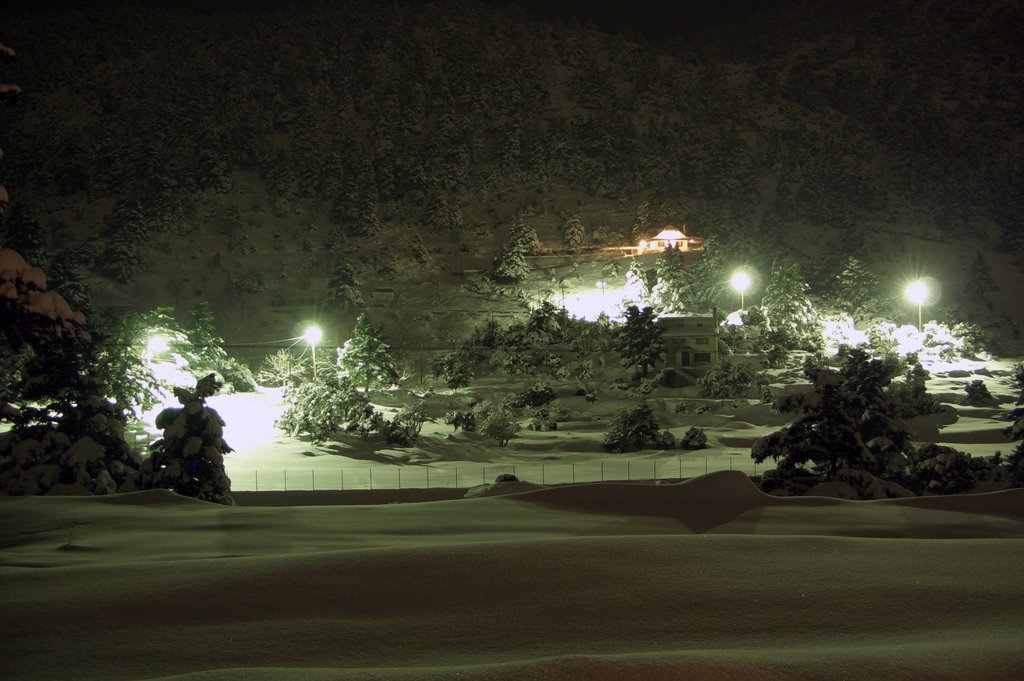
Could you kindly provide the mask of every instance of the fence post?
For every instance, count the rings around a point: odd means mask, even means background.
[[[601,461],[600,465],[601,477],[601,481],[603,482],[605,478],[604,475],[604,461]]]
[[[458,489],[458,468],[456,465],[455,470],[455,488]]]
[[[706,457],[705,458],[705,475],[709,474],[708,473],[708,461]]]
[[[575,484],[575,463],[571,463],[571,475],[572,483]]]
[[[343,467],[340,471],[341,473],[341,490],[344,491],[345,489],[345,471]]]
[[[315,469],[311,469],[311,479],[312,481],[311,485],[313,490],[315,491]]]
[[[656,483],[658,479],[657,474],[657,459],[654,459],[652,463],[653,463],[653,478]]]
[[[288,488],[287,483],[287,470],[283,470],[284,476],[284,491],[287,491]]]
[[[630,470],[630,462],[631,461],[627,460],[627,481],[631,481]]]
[[[400,490],[402,489],[401,480],[401,467],[399,467],[398,470],[398,489]]]
[[[546,465],[542,464],[542,485],[546,483],[546,479],[545,466]]]
[[[486,465],[482,466],[482,473],[481,477],[482,481],[482,484],[486,484]]]
[[[368,467],[369,481],[369,488],[372,492],[373,489],[372,478],[372,467]]]
[[[426,489],[430,490],[429,471],[429,467],[425,467],[426,477]]]
[[[258,491],[259,487],[258,486],[258,470],[255,470],[255,491]]]
[[[681,468],[682,468],[681,464],[681,460],[682,459],[677,456],[677,460],[679,472],[678,476],[681,481],[682,479],[682,475]]]

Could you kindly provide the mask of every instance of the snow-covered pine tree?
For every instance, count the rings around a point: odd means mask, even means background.
[[[688,273],[689,284],[686,289],[686,298],[685,303],[688,308],[699,311],[709,312],[719,305],[725,294],[727,285],[725,264],[717,237],[711,235],[704,242],[701,258],[696,262]]]
[[[91,335],[85,328],[85,316],[71,309],[58,293],[48,290],[43,270],[28,265],[16,251],[0,248],[0,351],[6,369],[12,372],[0,386],[0,421],[11,424],[10,429],[0,435],[0,493],[19,495],[56,494],[104,494],[132,488],[139,461],[124,438],[125,414],[106,398],[107,389],[96,373],[97,363]]]
[[[684,256],[677,248],[669,248],[659,256],[656,269],[657,275],[657,282],[653,287],[651,291],[652,298],[656,301],[659,309],[666,313],[681,313],[686,310],[690,284],[689,277],[684,268]]]
[[[343,309],[349,309],[353,307],[363,306],[363,299],[359,288],[360,284],[355,269],[348,260],[339,256],[333,263],[327,287],[327,297],[329,302]]]
[[[874,274],[866,268],[862,262],[851,255],[846,261],[842,270],[834,277],[833,292],[835,303],[838,307],[856,319],[861,319],[877,312],[879,308],[881,299],[881,291],[879,283]]]
[[[345,342],[344,346],[338,349],[337,366],[354,384],[362,386],[367,394],[377,388],[390,386],[398,382],[399,374],[388,345],[384,339],[382,330],[370,322],[365,314],[360,314],[357,319],[352,338]]]
[[[634,369],[646,376],[650,368],[656,365],[664,353],[663,327],[655,322],[656,315],[653,309],[647,306],[641,309],[634,305],[630,305],[625,309],[624,322],[616,334],[613,346],[621,355],[623,366]]]
[[[168,489],[182,495],[217,503],[233,505],[230,495],[230,481],[224,468],[224,455],[232,451],[222,437],[225,423],[216,411],[206,406],[205,400],[217,392],[221,385],[213,373],[198,380],[194,392],[177,386],[173,392],[183,407],[165,409],[157,416],[156,425],[163,430],[163,437],[150,445],[150,456],[142,462],[138,480],[139,489]]]
[[[563,242],[567,249],[574,253],[578,253],[583,247],[585,239],[585,230],[579,214],[574,214],[563,224],[562,231]]]
[[[821,340],[820,320],[807,296],[807,285],[797,264],[789,258],[779,256],[773,263],[771,276],[762,301],[762,305],[768,317],[771,329],[783,335],[783,340],[789,349],[813,349]]]

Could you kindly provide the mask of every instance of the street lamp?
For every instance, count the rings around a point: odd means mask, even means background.
[[[907,300],[912,303],[917,305],[918,317],[918,327],[919,333],[922,329],[922,305],[928,299],[929,293],[929,289],[927,283],[923,280],[917,280],[908,284],[905,289],[904,294]]]
[[[748,273],[744,271],[738,271],[732,275],[730,282],[733,288],[739,292],[740,296],[740,310],[744,309],[744,293],[751,283],[751,279]]]
[[[316,348],[316,344],[322,339],[322,331],[318,326],[312,325],[305,330],[303,337],[307,342],[311,350],[313,374],[314,381],[317,377]]]

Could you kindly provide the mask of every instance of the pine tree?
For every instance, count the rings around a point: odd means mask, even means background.
[[[205,401],[221,387],[213,373],[198,381],[194,392],[177,386],[174,393],[182,407],[165,409],[157,416],[156,425],[164,431],[163,437],[151,445],[149,457],[141,464],[138,486],[142,489],[168,489],[183,495],[207,501],[230,505],[234,503],[230,496],[230,482],[224,466],[224,455],[232,451],[222,437],[225,423],[214,410],[206,406]]]
[[[327,286],[327,298],[333,304],[338,306],[342,309],[348,309],[362,306],[364,302],[359,288],[360,284],[355,269],[345,258],[338,258],[333,265]]]
[[[688,274],[684,268],[684,257],[679,249],[671,248],[663,252],[659,257],[657,263],[657,281],[651,292],[652,298],[656,301],[660,310],[667,313],[680,313],[687,309],[687,302],[690,298],[689,291],[691,284]]]
[[[689,284],[686,289],[686,307],[698,311],[710,311],[718,306],[726,292],[727,285],[725,265],[717,238],[712,235],[705,240],[701,257],[688,273]]]
[[[382,330],[370,322],[365,314],[360,314],[357,320],[353,335],[338,351],[337,366],[354,384],[363,386],[367,395],[376,388],[392,386],[399,381],[399,374],[387,344],[384,340]]]
[[[651,279],[656,279],[644,266],[641,258],[633,257],[626,274],[626,283],[624,288],[626,300],[639,304],[650,304],[654,301],[653,290],[654,283]]]
[[[995,279],[990,265],[982,252],[978,251],[976,256],[969,269],[967,276],[966,289],[969,294],[979,295],[983,296],[989,292],[998,291],[999,287]]]
[[[139,462],[124,438],[125,413],[106,398],[110,388],[98,377],[95,346],[81,313],[71,309],[61,295],[48,289],[44,272],[28,265],[14,250],[0,249],[0,305],[0,355],[6,372],[0,383],[0,421],[10,422],[10,429],[0,435],[0,492],[23,495],[74,493],[104,494],[131,488]]]
[[[578,253],[582,249],[585,239],[585,231],[581,220],[579,214],[575,214],[563,224],[562,230],[563,242],[568,250],[574,253]]]
[[[807,295],[807,287],[798,265],[788,258],[778,257],[773,264],[771,276],[762,303],[768,317],[771,329],[783,335],[783,341],[792,349],[814,349],[821,341],[820,321]]]
[[[625,309],[624,324],[618,329],[613,346],[621,354],[623,366],[635,369],[646,377],[650,368],[655,366],[660,360],[664,351],[663,327],[657,323],[655,311],[650,307],[645,307],[641,310],[636,305],[630,305]]]
[[[835,278],[833,289],[835,304],[856,319],[868,316],[878,311],[881,299],[881,290],[877,279],[873,273],[866,269],[861,261],[851,256],[847,260],[843,268]]]

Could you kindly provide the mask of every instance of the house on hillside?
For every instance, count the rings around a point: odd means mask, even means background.
[[[664,330],[663,336],[666,368],[701,373],[717,363],[720,355],[719,340],[719,320],[716,314],[711,316],[661,316],[657,320]]]
[[[684,252],[699,252],[703,250],[703,239],[699,237],[688,236],[684,232],[672,227],[667,227],[650,239],[641,240],[636,246],[620,247],[614,250],[622,251],[627,255],[635,256],[651,253],[660,253],[670,248],[676,248]]]

